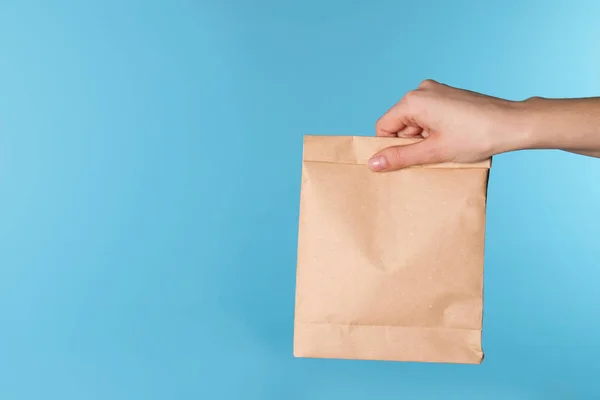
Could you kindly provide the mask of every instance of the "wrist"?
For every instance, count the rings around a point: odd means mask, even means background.
[[[522,141],[520,149],[534,149],[544,147],[543,139],[542,135],[543,131],[542,127],[543,123],[546,118],[544,111],[549,100],[541,97],[532,97],[518,103],[518,129],[521,133]]]
[[[536,145],[536,125],[537,113],[533,112],[530,102],[530,100],[522,101],[512,101],[504,100],[501,106],[501,110],[498,114],[498,120],[494,125],[495,127],[493,149],[493,154],[498,154],[513,151],[534,148]]]

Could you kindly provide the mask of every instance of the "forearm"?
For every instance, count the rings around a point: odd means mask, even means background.
[[[600,98],[564,99],[551,99],[533,98],[516,105],[516,124],[520,125],[519,132],[515,134],[516,147],[526,149],[559,149],[592,156],[600,157]]]

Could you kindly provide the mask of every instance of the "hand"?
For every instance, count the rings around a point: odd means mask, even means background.
[[[374,155],[369,162],[369,167],[375,171],[389,171],[416,165],[446,162],[474,162],[486,159],[495,154],[528,146],[527,131],[521,128],[521,116],[523,112],[520,103],[501,99],[451,87],[427,79],[415,90],[408,93],[384,115],[376,122],[376,136],[419,138],[425,139],[415,144],[387,148]]]

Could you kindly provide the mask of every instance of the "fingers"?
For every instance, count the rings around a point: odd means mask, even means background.
[[[407,128],[406,120],[407,112],[406,102],[403,98],[402,100],[389,109],[376,123],[376,136],[389,137],[396,137],[399,132]]]
[[[418,120],[419,109],[422,108],[422,100],[424,92],[433,91],[446,87],[446,86],[430,79],[426,79],[420,83],[417,89],[409,92],[396,104],[385,113],[376,123],[376,136],[391,137],[401,136],[405,137],[419,135],[424,127],[417,122]]]
[[[443,162],[443,155],[435,139],[430,138],[414,144],[402,146],[397,146],[389,147],[377,153],[370,159],[368,164],[370,169],[377,172],[386,171],[391,171],[417,165],[431,164]]]
[[[421,89],[417,89],[409,92],[396,104],[385,113],[376,123],[376,136],[391,137],[399,136],[397,134],[408,127],[423,128],[417,122],[417,113],[422,95]]]
[[[429,103],[437,91],[446,91],[449,87],[432,80],[428,79],[421,82],[417,89],[409,92],[395,105],[386,112],[376,123],[376,135],[386,137],[422,137],[426,139],[412,145],[389,147],[374,155],[369,162],[369,167],[374,171],[390,171],[417,165],[437,163],[444,161],[443,150],[435,136],[430,136],[431,128],[428,121],[431,110],[431,104]]]
[[[423,134],[423,130],[421,127],[415,126],[407,126],[402,130],[397,133],[398,138],[399,137],[408,138],[412,138],[417,137]]]

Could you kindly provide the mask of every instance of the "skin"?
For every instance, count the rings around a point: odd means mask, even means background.
[[[458,162],[465,163],[481,161],[500,153],[528,149],[557,149],[600,158],[600,98],[560,99],[531,98],[524,101],[510,101],[448,86],[427,79],[415,90],[409,92],[376,122],[376,136],[393,137],[424,138],[420,142],[410,145],[389,147],[374,155],[369,162],[369,168],[377,172],[390,171],[417,165],[446,162]]]

